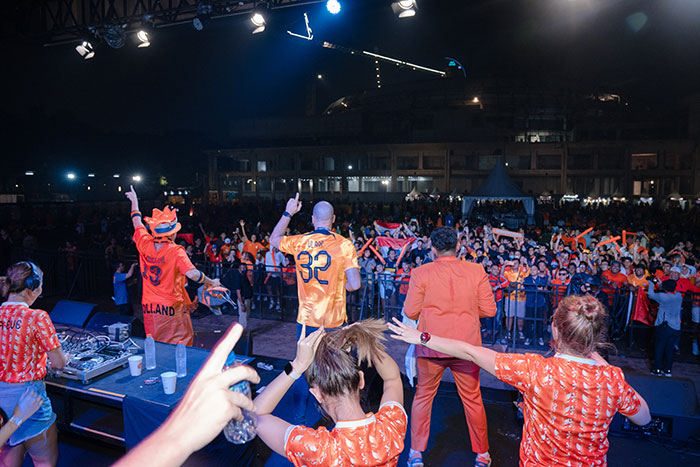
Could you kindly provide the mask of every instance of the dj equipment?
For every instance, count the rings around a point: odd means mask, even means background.
[[[94,379],[106,374],[116,368],[126,367],[128,363],[128,358],[136,353],[130,350],[126,342],[113,341],[106,335],[69,327],[57,329],[63,352],[71,355],[71,359],[63,369],[53,371],[56,376],[80,381],[84,384],[88,384]]]
[[[60,324],[77,327],[84,328],[93,314],[96,306],[96,304],[66,300],[59,300],[50,313],[51,321],[55,324]]]

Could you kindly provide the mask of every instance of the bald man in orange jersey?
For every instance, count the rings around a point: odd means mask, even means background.
[[[297,322],[297,341],[301,333],[302,324],[306,324],[307,334],[323,326],[328,330],[342,326],[347,321],[346,304],[346,291],[354,291],[360,288],[361,282],[355,246],[347,239],[331,231],[335,218],[332,205],[325,201],[320,201],[314,206],[312,220],[314,231],[301,235],[283,236],[293,215],[300,211],[302,204],[297,193],[295,198],[289,199],[285,211],[271,234],[270,244],[286,254],[291,254],[295,257],[299,303]],[[295,414],[294,418],[295,424],[305,424],[306,407],[309,397],[308,385],[302,377],[294,385]]]

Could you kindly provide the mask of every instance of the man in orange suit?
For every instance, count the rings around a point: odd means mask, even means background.
[[[412,319],[419,319],[418,328],[422,332],[421,341],[424,345],[430,339],[431,333],[456,339],[475,345],[481,345],[480,318],[495,316],[497,309],[490,283],[482,265],[461,261],[456,257],[457,233],[453,228],[436,228],[431,235],[432,250],[436,260],[413,270],[404,307],[405,314]],[[422,467],[422,452],[426,449],[429,433],[432,404],[445,368],[451,368],[465,412],[473,451],[477,454],[475,467],[488,467],[491,461],[487,436],[487,422],[479,385],[479,367],[470,362],[450,357],[422,346],[416,348],[418,381],[411,413],[411,448],[408,465],[414,467]]]

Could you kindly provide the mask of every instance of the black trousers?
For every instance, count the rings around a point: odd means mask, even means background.
[[[654,363],[655,369],[659,369],[665,371],[670,371],[672,366],[675,353],[675,347],[679,341],[681,332],[673,329],[665,322],[663,324],[655,328],[655,334],[654,338],[655,342]]]

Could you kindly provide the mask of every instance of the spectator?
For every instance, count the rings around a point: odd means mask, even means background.
[[[670,279],[663,281],[661,287],[662,292],[656,292],[650,278],[648,292],[649,298],[659,303],[659,307],[655,323],[655,334],[654,339],[655,343],[653,375],[659,376],[664,375],[668,377],[672,377],[672,367],[675,351],[675,347],[678,343],[680,337],[681,319],[682,295],[676,291],[676,282]]]
[[[253,296],[252,287],[249,281],[246,273],[247,269],[245,264],[234,261],[231,266],[224,275],[221,281],[223,286],[229,290],[232,297],[236,300],[238,311],[238,322],[242,325],[245,330],[248,326],[248,319],[252,296]]]
[[[503,324],[504,294],[503,289],[507,288],[509,284],[508,280],[501,274],[501,268],[497,263],[493,263],[489,268],[489,273],[488,277],[491,288],[494,294],[494,298],[496,305],[496,313],[495,318],[485,317],[487,318],[482,318],[482,326],[485,327],[486,334],[489,338],[492,332],[494,339],[498,337],[502,328]]]
[[[126,264],[120,261],[113,276],[113,288],[114,294],[113,299],[120,314],[129,316],[133,315],[133,309],[130,300],[128,289],[128,282],[133,276],[137,263],[132,263],[128,270],[126,268]]]
[[[545,290],[549,284],[547,277],[540,275],[540,269],[536,266],[530,267],[530,275],[523,280],[526,299],[525,304],[526,316],[530,321],[528,336],[532,336],[538,338],[538,346],[544,346],[544,328],[545,322],[548,318],[547,299]],[[529,346],[531,342],[530,337],[527,337],[524,342],[524,346]]]
[[[507,334],[506,338],[509,342],[512,337],[514,319],[518,319],[516,323],[518,332],[517,339],[523,341],[526,339],[523,333],[524,327],[524,320],[526,312],[526,297],[525,290],[522,284],[524,280],[529,274],[527,267],[527,260],[522,256],[519,261],[510,261],[505,264],[503,275],[509,283],[511,291],[506,298],[505,305],[505,313],[507,320]]]

